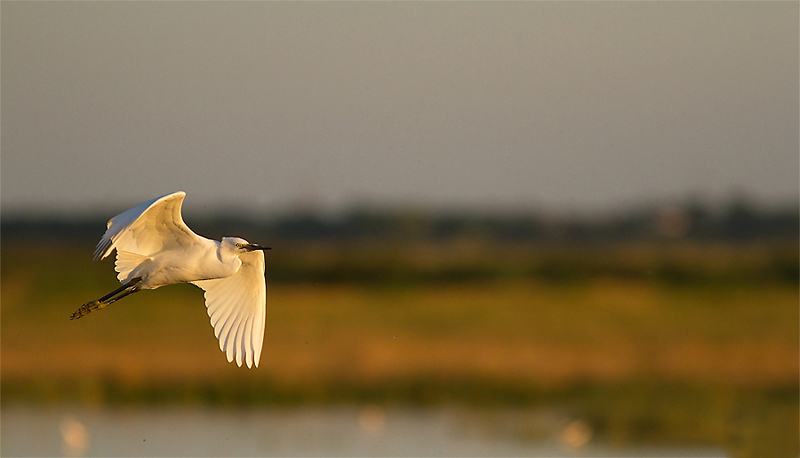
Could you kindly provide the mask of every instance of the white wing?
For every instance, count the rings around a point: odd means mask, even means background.
[[[220,349],[226,353],[229,363],[235,358],[238,366],[242,366],[243,360],[250,369],[254,365],[258,367],[262,349],[266,319],[266,283],[264,274],[265,268],[264,254],[260,250],[239,255],[242,265],[235,275],[224,278],[191,282],[205,291],[205,298],[208,314],[216,336],[219,340]]]
[[[115,247],[118,253],[122,251],[134,253],[143,256],[149,256],[163,249],[175,248],[195,244],[200,237],[188,228],[182,219],[181,208],[185,193],[181,191],[159,197],[143,203],[120,214],[108,221],[107,229],[97,246],[93,256],[95,260],[106,258]]]

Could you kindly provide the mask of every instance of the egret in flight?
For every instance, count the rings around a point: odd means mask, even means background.
[[[259,364],[266,321],[266,288],[264,251],[271,248],[252,244],[241,238],[227,236],[220,241],[209,240],[194,233],[184,222],[181,215],[181,207],[186,193],[179,191],[143,203],[112,218],[94,253],[94,260],[104,259],[116,248],[115,270],[122,286],[101,298],[84,304],[71,315],[71,319],[78,319],[94,310],[101,309],[122,298],[138,291],[178,283],[192,283],[205,291],[205,301],[211,324],[219,341],[220,349],[226,353],[229,363],[235,359],[238,367],[245,363],[250,368]]]

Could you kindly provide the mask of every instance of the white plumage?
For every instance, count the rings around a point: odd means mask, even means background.
[[[266,320],[266,291],[264,251],[270,248],[252,244],[240,238],[224,237],[221,242],[207,239],[196,234],[183,222],[180,209],[186,193],[179,191],[143,203],[112,218],[94,253],[94,259],[104,259],[116,248],[117,253],[115,267],[119,281],[123,284],[120,288],[97,300],[86,303],[70,317],[75,320],[92,311],[106,306],[127,295],[145,289],[153,289],[174,283],[191,283],[204,290],[207,311],[221,350],[225,352],[229,362],[235,360],[240,367],[244,362],[248,367],[259,366]]]

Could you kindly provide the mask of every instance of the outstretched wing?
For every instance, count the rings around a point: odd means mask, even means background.
[[[106,231],[98,244],[94,253],[94,260],[102,259],[108,256],[115,247],[119,251],[129,252],[144,256],[149,256],[161,250],[191,245],[201,238],[185,225],[181,215],[181,207],[186,192],[180,191],[159,197],[143,203],[114,217],[108,222]]]
[[[254,251],[239,255],[242,265],[235,275],[224,278],[191,282],[205,291],[205,300],[209,317],[220,345],[220,349],[225,352],[229,363],[235,358],[239,367],[245,361],[248,367],[258,366],[262,349],[266,319],[266,283],[264,274],[265,268],[264,255],[262,251]]]

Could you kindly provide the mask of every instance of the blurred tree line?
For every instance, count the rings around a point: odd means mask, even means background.
[[[760,208],[748,202],[747,198],[737,198],[724,209],[714,209],[694,201],[679,205],[649,206],[603,217],[551,217],[531,212],[439,212],[405,209],[392,209],[363,206],[337,216],[325,216],[310,209],[273,216],[260,216],[244,211],[202,216],[184,215],[188,225],[199,234],[217,239],[231,234],[254,240],[317,241],[348,241],[361,240],[384,241],[423,240],[441,242],[463,238],[471,238],[497,242],[521,243],[574,242],[614,242],[676,239],[700,241],[797,240],[800,233],[800,218],[797,206],[769,209]],[[84,242],[96,242],[103,233],[107,217],[75,219],[64,218],[7,216],[3,214],[0,235],[7,241],[22,238]]]

